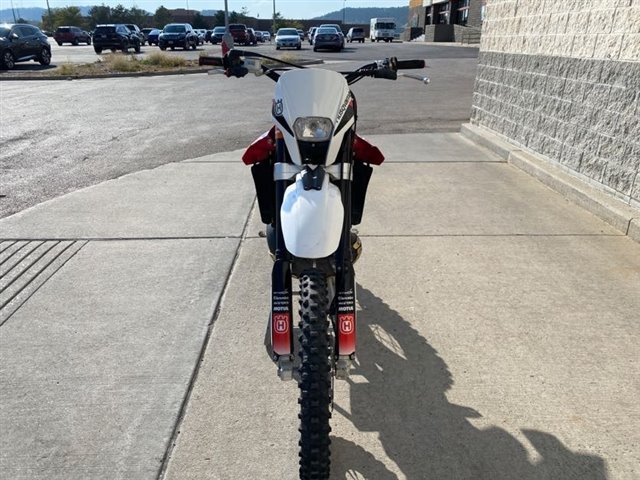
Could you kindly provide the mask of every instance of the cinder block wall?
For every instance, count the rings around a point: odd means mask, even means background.
[[[479,63],[472,108],[472,123],[494,130],[516,143],[541,155],[636,206],[640,206],[640,6],[640,0],[488,0],[482,34]]]

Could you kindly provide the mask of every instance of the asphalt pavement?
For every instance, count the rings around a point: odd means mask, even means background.
[[[368,135],[388,157],[372,176],[363,222],[358,228],[365,250],[357,266],[359,360],[348,382],[337,382],[332,422],[332,479],[636,479],[640,476],[639,395],[640,244],[458,132]],[[270,259],[261,232],[250,173],[236,150],[163,165],[110,180],[44,202],[0,220],[0,479],[297,479],[297,387],[280,381],[262,343],[269,306]]]

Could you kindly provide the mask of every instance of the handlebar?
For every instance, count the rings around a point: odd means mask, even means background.
[[[398,70],[403,69],[420,69],[425,68],[425,60],[397,60],[396,65]]]
[[[350,72],[341,72],[350,85],[365,77],[369,77],[393,80],[398,78],[397,70],[406,69],[420,69],[425,67],[425,60],[398,60],[394,57],[374,62]],[[249,71],[242,57],[256,57],[268,59],[290,67],[301,68],[305,67],[254,52],[232,49],[222,57],[199,56],[199,65],[209,65],[224,68],[224,74],[229,77],[244,77]],[[280,75],[275,71],[283,69],[264,66],[261,66],[262,72],[277,82]],[[409,78],[420,79],[427,83],[426,77],[419,77],[415,75],[400,74]],[[253,68],[255,66],[247,65]]]
[[[200,56],[199,59],[199,64],[200,66],[205,65],[216,66],[220,67],[224,66],[224,59],[221,57],[204,56]]]

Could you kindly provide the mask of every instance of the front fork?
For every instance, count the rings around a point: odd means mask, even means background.
[[[286,249],[281,224],[280,214],[284,196],[289,181],[277,179],[275,183],[275,256],[272,274],[271,342],[272,358],[278,365],[278,374],[282,380],[291,380],[293,376],[294,359],[293,340],[292,289],[290,256]],[[286,163],[286,150],[283,135],[277,128],[275,132],[276,150],[276,163]]]
[[[336,288],[333,312],[335,316],[334,328],[336,341],[335,356],[335,363],[336,377],[342,379],[347,378],[356,353],[356,297],[355,274],[353,266],[353,261],[351,231],[352,224],[351,215],[352,208],[351,199],[353,157],[352,153],[353,129],[345,134],[342,147],[342,174],[339,183],[344,209],[344,223],[339,247],[336,253]]]
[[[343,379],[347,377],[356,352],[356,295],[351,242],[351,193],[353,160],[352,151],[353,131],[348,131],[343,141],[341,177],[338,181],[344,208],[344,219],[340,243],[335,255],[336,276],[334,301],[330,309],[335,335],[334,361],[337,378]],[[276,179],[275,184],[275,249],[272,276],[271,340],[272,358],[278,365],[278,374],[283,381],[293,379],[294,362],[291,258],[285,246],[280,217],[280,213],[285,191],[289,184],[287,179]],[[276,146],[276,163],[287,163],[285,143],[281,132],[276,128],[275,138]]]

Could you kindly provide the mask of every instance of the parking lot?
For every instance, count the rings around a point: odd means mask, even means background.
[[[403,42],[385,43],[346,43],[344,49],[340,52],[322,51],[314,52],[312,46],[305,39],[301,50],[289,49],[276,50],[274,42],[268,43],[260,43],[254,46],[238,46],[237,48],[256,51],[268,55],[287,55],[305,59],[322,59],[326,61],[339,60],[368,60],[391,55],[402,57],[409,55],[414,51],[424,51],[426,44],[422,43]],[[52,52],[52,64],[57,65],[61,63],[89,63],[94,62],[100,57],[94,51],[92,45],[84,45],[74,46],[67,44],[59,46],[51,40]],[[473,47],[462,47],[450,45],[429,45],[429,58],[476,58],[478,54],[478,49]],[[184,50],[179,48],[175,50],[167,50],[165,53],[191,59],[196,59],[203,54],[218,55],[222,52],[220,45],[214,45],[207,43],[199,46],[196,50]],[[138,56],[142,58],[154,52],[161,52],[156,45],[148,45],[143,46],[141,52]]]
[[[69,81],[2,81],[2,115],[0,119],[3,147],[0,151],[0,166],[4,168],[0,181],[0,218],[41,202],[75,190],[129,173],[191,158],[245,147],[269,127],[273,82],[263,77],[248,76],[240,80],[202,74],[193,75],[89,79]],[[477,61],[477,48],[401,43],[370,44],[349,44],[344,52],[314,52],[306,43],[301,51],[276,50],[272,43],[247,48],[269,54],[286,55],[291,58],[320,58],[326,63],[319,67],[346,70],[356,68],[368,61],[394,55],[402,59],[426,58],[428,67],[422,73],[432,78],[429,87],[413,80],[366,80],[353,85],[352,89],[359,101],[359,131],[362,135],[393,133],[456,131],[469,117],[472,91]],[[54,43],[52,50],[52,67],[63,62],[92,62],[98,59],[92,46],[59,46]],[[167,55],[196,57],[202,53],[220,55],[220,46],[205,45],[194,51],[166,51]],[[10,75],[44,68],[34,62],[18,63]],[[144,46],[141,55],[160,51],[158,47]]]

